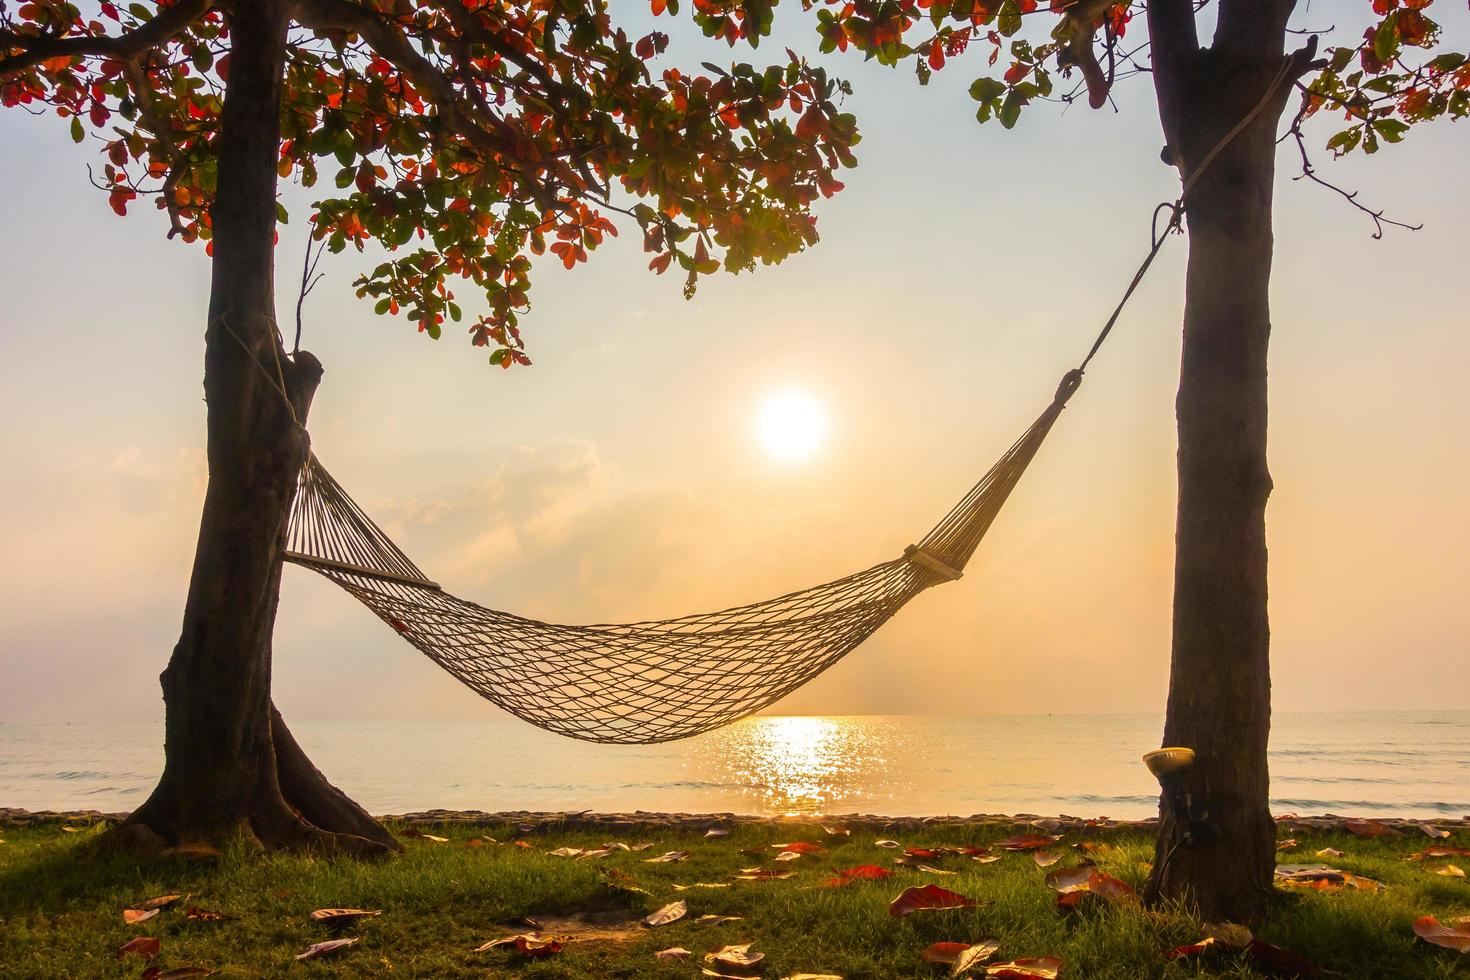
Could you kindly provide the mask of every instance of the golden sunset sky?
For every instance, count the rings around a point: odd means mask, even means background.
[[[1161,137],[1146,77],[1119,86],[1116,111],[1037,106],[1011,132],[975,124],[966,88],[980,62],[955,62],[923,90],[911,75],[840,57],[830,67],[853,82],[863,139],[845,191],[819,206],[821,244],[775,269],[706,279],[687,303],[674,276],[652,276],[632,225],[575,273],[542,262],[525,331],[534,367],[502,373],[451,329],[437,345],[353,297],[351,281],[375,256],[329,256],[325,280],[308,301],[305,343],[327,366],[311,426],[319,458],[434,578],[480,603],[555,622],[619,621],[675,615],[749,601],[837,577],[893,556],[929,529],[1047,403],[1059,377],[1081,357],[1148,245],[1150,210],[1178,193],[1175,172],[1158,162]],[[1369,158],[1317,162],[1326,176],[1425,229],[1370,240],[1371,224],[1330,192],[1295,181],[1295,147],[1282,146],[1273,319],[1270,553],[1277,709],[1470,708],[1463,668],[1470,650],[1470,381],[1466,227],[1470,227],[1469,127],[1438,123]],[[125,722],[161,718],[157,678],[177,635],[203,484],[202,329],[210,270],[201,250],[164,241],[165,221],[146,207],[119,221],[85,179],[96,150],[72,145],[59,120],[0,112],[0,412],[0,619],[0,721]],[[772,709],[782,713],[1161,712],[1167,680],[1174,497],[1174,418],[1185,240],[1169,246],[962,580],[924,595],[849,659]],[[500,717],[335,588],[296,568],[287,569],[276,646],[276,702],[294,720]],[[784,391],[801,391],[822,409],[826,433],[810,453],[782,459],[758,438],[763,403]],[[291,186],[279,263],[282,320],[294,302],[309,192]],[[737,60],[780,58],[782,45],[816,54],[810,19],[792,2],[778,9],[777,38]],[[1367,4],[1337,0],[1298,18],[1348,40],[1367,22]],[[729,62],[731,52],[693,36],[681,18],[667,63]],[[1465,8],[1436,7],[1452,38],[1470,38]],[[630,2],[629,33],[647,31],[646,4]]]

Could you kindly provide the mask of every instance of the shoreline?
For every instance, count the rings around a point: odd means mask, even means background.
[[[834,814],[756,815],[725,812],[689,813],[643,811],[621,812],[567,811],[497,811],[432,809],[399,814],[378,815],[380,821],[412,827],[440,825],[483,826],[514,824],[524,833],[558,830],[682,830],[702,832],[710,828],[736,825],[787,826],[840,825],[849,830],[882,831],[919,829],[929,827],[999,827],[1034,828],[1053,833],[1072,831],[1149,830],[1158,824],[1157,817],[1132,820],[1063,815],[1049,816],[1028,813],[912,816],[891,816],[868,814]],[[1274,816],[1279,828],[1353,832],[1351,825],[1370,825],[1401,834],[1419,833],[1432,838],[1470,829],[1470,813],[1456,818],[1425,819],[1352,817],[1329,813],[1304,816],[1288,813]],[[87,826],[122,822],[129,814],[91,810],[30,810],[0,806],[0,827],[21,828],[54,825]]]

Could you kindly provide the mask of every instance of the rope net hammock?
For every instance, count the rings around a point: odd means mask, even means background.
[[[312,455],[302,471],[288,529],[286,560],[313,570],[345,589],[429,658],[486,699],[540,728],[583,740],[611,743],[654,743],[690,737],[758,712],[825,670],[864,641],[913,598],[931,586],[957,579],[1081,380],[1080,369],[1065,376],[1053,402],[936,526],[898,557],[837,580],[761,602],[683,618],[617,625],[557,626],[490,609],[452,595],[433,582],[375,524]]]

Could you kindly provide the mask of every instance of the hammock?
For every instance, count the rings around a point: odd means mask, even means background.
[[[312,455],[302,471],[288,529],[285,559],[321,574],[349,592],[421,652],[486,699],[540,728],[583,740],[611,743],[654,743],[690,737],[758,712],[825,670],[864,641],[921,591],[958,577],[1080,382],[1080,368],[1064,377],[1053,401],[1001,458],[934,528],[901,556],[840,579],[758,603],[678,619],[617,625],[557,626],[493,610],[449,594],[432,581],[371,520]]]

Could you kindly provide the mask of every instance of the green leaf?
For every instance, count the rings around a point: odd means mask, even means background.
[[[986,77],[976,78],[969,88],[969,94],[972,99],[981,102],[988,102],[999,97],[1005,93],[1006,87],[1004,83],[996,79]]]
[[[1019,32],[1022,26],[1022,17],[1015,0],[1005,0],[1000,9],[997,23],[997,27],[1001,35],[1009,37]]]
[[[73,115],[70,127],[70,133],[74,142],[80,143],[84,140],[85,134],[84,127],[79,116]]]
[[[1408,124],[1400,120],[1390,118],[1375,120],[1372,124],[1374,131],[1387,142],[1392,143],[1400,142],[1409,128]]]
[[[1397,24],[1397,11],[1386,18],[1375,33],[1373,40],[1374,53],[1380,61],[1389,62],[1396,56],[1400,48],[1400,42]]]
[[[1004,128],[1011,129],[1015,126],[1025,101],[1023,97],[1014,91],[1008,94],[1002,105],[998,114],[999,119]]]

